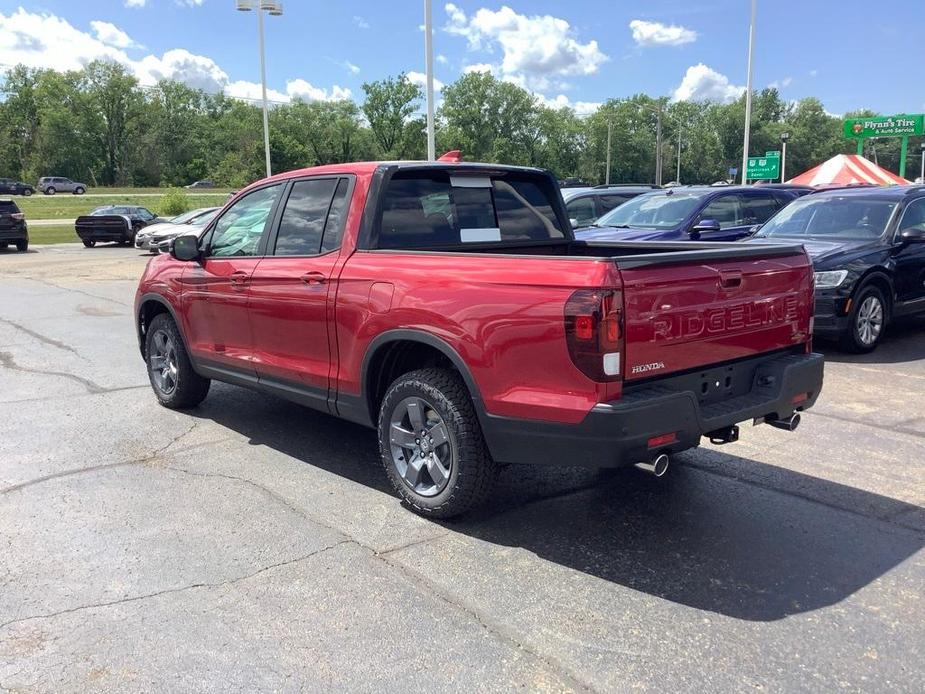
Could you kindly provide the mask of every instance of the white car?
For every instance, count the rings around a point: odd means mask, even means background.
[[[166,222],[148,226],[138,233],[135,240],[135,246],[140,249],[157,252],[160,245],[166,245],[167,241],[187,232],[196,232],[209,222],[220,208],[216,207],[194,209],[193,210],[173,218]]]

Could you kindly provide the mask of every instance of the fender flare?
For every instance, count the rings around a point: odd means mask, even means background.
[[[368,385],[369,367],[379,350],[391,343],[402,341],[409,342],[417,342],[434,348],[446,357],[460,374],[468,390],[478,417],[484,428],[486,412],[479,388],[468,366],[456,350],[444,340],[430,333],[413,329],[394,329],[382,333],[372,340],[368,346],[362,362],[360,377],[361,391],[360,396],[368,411],[371,409],[370,395]],[[371,416],[375,422],[375,415],[370,411]]]
[[[858,279],[855,287],[851,294],[852,298],[856,297],[861,290],[875,280],[880,280],[890,288],[886,298],[889,304],[887,308],[889,313],[888,320],[892,317],[892,313],[895,302],[895,288],[893,279],[887,269],[877,266],[868,270],[862,275]]]
[[[163,306],[174,321],[180,334],[184,344],[188,352],[188,342],[184,333],[183,326],[170,302],[160,294],[153,292],[148,292],[139,297],[135,311],[135,317],[136,335],[139,343],[139,347],[142,357],[144,357],[144,337],[142,329],[142,309],[144,305],[153,301]]]

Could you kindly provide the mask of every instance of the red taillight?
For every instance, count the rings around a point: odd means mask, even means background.
[[[804,392],[796,395],[792,399],[791,404],[797,405],[807,401],[809,398],[809,393]]]
[[[621,376],[623,334],[622,321],[622,296],[620,292],[609,290],[578,290],[571,295],[565,306],[565,323],[567,344],[572,361],[588,377],[597,381],[607,381],[618,380]]]

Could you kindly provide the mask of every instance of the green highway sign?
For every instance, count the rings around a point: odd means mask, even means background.
[[[911,135],[925,135],[925,114],[904,114],[889,117],[877,117],[853,119],[847,119],[844,123],[844,133],[846,138],[861,139],[872,137],[907,137]]]
[[[747,161],[746,178],[750,180],[755,180],[766,179],[775,180],[780,177],[780,151],[769,152],[763,156],[749,157]]]

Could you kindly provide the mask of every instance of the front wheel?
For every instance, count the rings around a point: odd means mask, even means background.
[[[467,388],[457,373],[449,370],[432,368],[415,371],[399,377],[388,389],[380,407],[378,426],[381,459],[393,488],[413,510],[423,516],[445,518],[460,515],[483,502],[491,490],[498,470],[489,453]]]
[[[32,195],[33,193],[32,189],[23,189],[22,195],[27,197]]]
[[[47,195],[53,195],[56,193],[56,189],[53,187],[49,187],[45,189],[44,193]]]
[[[201,376],[195,372],[176,324],[170,314],[162,313],[154,317],[147,329],[145,343],[145,357],[148,369],[149,381],[160,404],[172,409],[184,409],[196,406],[207,396],[210,386],[210,380]]]
[[[76,195],[80,195],[84,194],[85,190],[83,187],[79,186],[75,188],[74,193]]]
[[[887,318],[887,305],[883,292],[876,286],[871,285],[862,288],[855,298],[849,318],[849,323],[840,341],[841,347],[847,351],[855,353],[867,353],[873,351],[878,345],[882,337]]]

